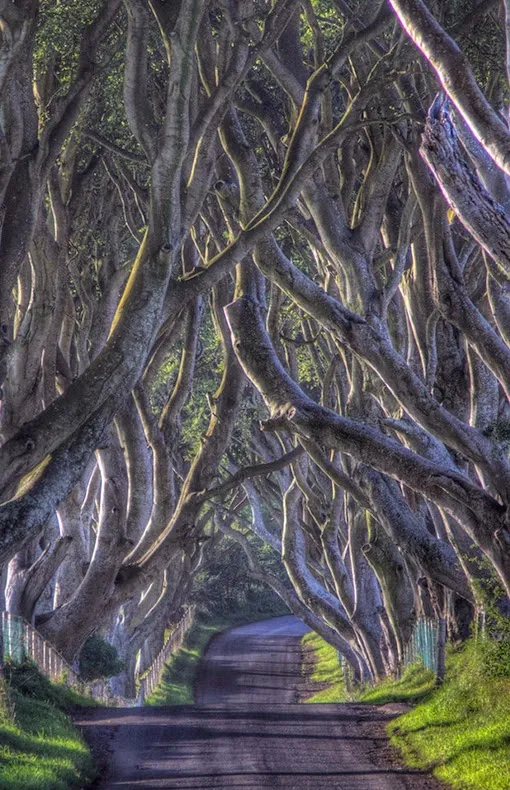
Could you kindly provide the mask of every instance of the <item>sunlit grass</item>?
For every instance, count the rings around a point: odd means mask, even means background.
[[[443,685],[435,690],[424,702],[392,723],[389,728],[393,743],[400,749],[407,763],[413,767],[433,768],[436,776],[459,790],[510,790],[510,678],[497,678],[488,676],[483,658],[483,645],[470,642],[465,649],[449,657],[447,677]]]
[[[415,703],[429,696],[435,686],[435,674],[419,663],[408,666],[399,679],[390,679],[383,681],[372,687],[368,687],[357,695],[357,700],[377,704],[383,704],[395,702]]]
[[[347,700],[343,679],[343,673],[340,666],[336,650],[322,639],[316,632],[308,632],[302,639],[303,646],[314,651],[316,661],[310,679],[315,682],[329,684],[322,690],[317,692],[307,699],[306,703],[328,703],[343,702]]]
[[[4,790],[68,790],[82,787],[92,780],[95,771],[93,761],[89,751],[78,731],[64,713],[54,705],[53,690],[68,710],[81,698],[73,694],[67,699],[67,690],[53,686],[32,667],[30,686],[31,695],[27,696],[12,686],[4,697],[0,715],[0,787]],[[45,696],[50,686],[50,698]],[[25,668],[24,675],[29,674]]]
[[[448,657],[446,679],[440,686],[436,686],[434,675],[419,663],[408,667],[399,680],[388,679],[371,688],[364,688],[349,696],[359,702],[378,704],[403,702],[415,705],[411,711],[393,720],[388,728],[392,743],[399,749],[405,762],[414,768],[429,769],[449,786],[458,790],[510,790],[510,666],[504,665],[504,657],[497,666],[494,656],[496,643],[470,640],[461,651],[451,651]],[[308,702],[341,702],[347,698],[343,689],[341,670],[334,650],[315,634],[307,634],[302,641],[315,649],[317,662],[311,679],[328,683],[328,687],[311,698]]]

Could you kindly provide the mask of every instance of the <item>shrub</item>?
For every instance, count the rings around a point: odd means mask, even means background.
[[[106,678],[120,674],[125,669],[125,665],[119,658],[116,648],[110,644],[97,634],[88,638],[81,651],[79,658],[79,672],[84,681],[92,681],[98,679]]]

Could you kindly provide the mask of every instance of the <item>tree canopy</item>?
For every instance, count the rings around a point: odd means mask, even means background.
[[[123,693],[132,693],[135,673],[150,665],[168,629],[208,569],[243,555],[256,585],[266,584],[297,614],[343,653],[358,678],[380,677],[399,664],[417,616],[433,614],[447,622],[451,635],[462,634],[489,591],[497,587],[501,609],[510,593],[510,290],[510,133],[508,128],[510,4],[506,1],[338,0],[85,0],[0,0],[0,552],[6,608],[34,623],[71,661],[97,630],[115,645],[126,668]]]

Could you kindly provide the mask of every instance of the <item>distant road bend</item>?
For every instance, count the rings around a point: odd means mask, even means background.
[[[352,704],[296,705],[296,689],[301,678],[299,638],[308,630],[295,617],[284,617],[232,629],[214,639],[203,660],[197,684],[196,704],[191,706],[119,709],[94,709],[87,711],[79,721],[86,737],[112,737],[109,766],[101,782],[94,786],[103,790],[210,790],[214,788],[249,788],[255,790],[286,788],[297,790],[434,790],[440,786],[429,777],[392,764],[387,759],[382,725],[391,715],[373,706]]]

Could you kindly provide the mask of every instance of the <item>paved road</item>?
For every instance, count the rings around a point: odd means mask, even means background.
[[[394,766],[387,758],[382,723],[388,720],[390,714],[372,706],[351,704],[313,705],[296,705],[296,690],[300,681],[300,661],[299,638],[307,629],[292,616],[232,629],[214,639],[203,661],[196,689],[197,705],[166,708],[96,709],[86,713],[80,722],[86,737],[112,738],[108,772],[97,786],[101,790],[210,790],[214,788],[249,788],[253,790],[284,788],[291,790],[431,790],[439,787],[434,780],[411,771]]]

